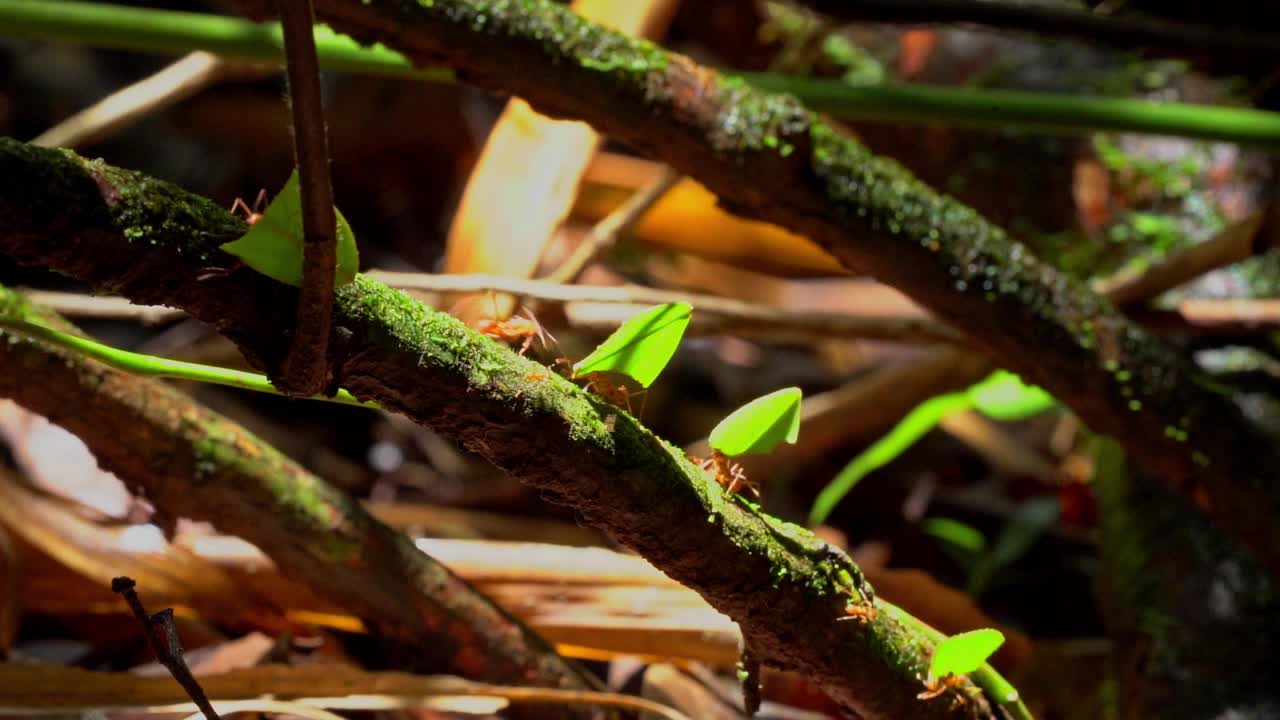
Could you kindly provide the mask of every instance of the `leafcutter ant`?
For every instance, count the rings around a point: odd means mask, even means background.
[[[704,459],[690,458],[697,462],[700,469],[713,471],[717,482],[724,488],[727,494],[732,495],[744,488],[750,491],[757,500],[762,499],[758,484],[748,479],[744,470],[741,465],[733,461],[721,451],[713,449],[710,457]]]
[[[629,401],[634,397],[642,397],[642,402],[638,415],[643,415],[644,409],[644,399],[647,395],[647,389],[634,392],[623,385],[614,383],[605,372],[591,372],[580,375],[574,372],[572,364],[567,358],[557,358],[552,364],[553,370],[572,381],[583,381],[582,388],[602,398],[614,406],[625,409],[630,414],[637,415]]]
[[[242,198],[237,197],[233,203],[230,212],[234,214],[238,212],[243,213],[248,224],[253,225],[262,219],[262,215],[266,208],[267,204],[267,195],[265,189],[261,189],[254,202],[252,208],[246,204]]]
[[[970,700],[968,688],[965,683],[965,675],[948,674],[942,678],[930,677],[924,681],[925,690],[917,695],[917,700],[928,701],[946,695],[950,697],[950,706],[953,710],[963,706]]]
[[[265,189],[261,189],[256,197],[252,208],[244,202],[242,198],[236,197],[230,209],[231,214],[243,213],[247,223],[252,226],[259,222],[262,218],[267,205],[267,195]],[[242,261],[238,260],[230,267],[208,267],[201,270],[196,277],[198,281],[204,281],[212,279],[225,277],[242,265]]]
[[[518,353],[523,356],[530,348],[535,338],[541,341],[544,348],[548,345],[547,338],[554,342],[554,338],[541,326],[531,312],[527,310],[523,310],[521,315],[514,316],[504,320],[499,320],[492,318],[483,318],[476,322],[475,330],[500,342],[509,343],[522,341]]]
[[[867,625],[877,617],[878,611],[871,602],[854,600],[851,596],[844,608],[845,615],[836,619],[839,621],[855,621],[862,625]]]

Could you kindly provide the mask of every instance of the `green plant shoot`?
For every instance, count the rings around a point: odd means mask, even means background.
[[[644,387],[649,387],[673,356],[689,323],[692,309],[688,303],[668,303],[650,309],[632,318],[623,324],[591,353],[573,366],[575,375],[604,371],[627,375]]]
[[[937,645],[934,651],[930,665],[930,675],[935,678],[944,678],[950,675],[963,675],[971,673],[982,667],[987,660],[1004,642],[1004,635],[996,629],[985,628],[962,633],[948,637]]]
[[[789,387],[760,397],[742,406],[721,421],[712,431],[709,438],[710,447],[728,456],[768,452],[783,442],[794,444],[798,438],[802,392],[798,387]]]
[[[301,214],[301,202],[298,173],[295,169],[284,186],[244,236],[220,246],[223,250],[238,257],[251,268],[276,280],[297,287],[301,285],[303,274],[303,228]],[[335,206],[335,214],[337,221],[335,287],[340,287],[353,281],[358,269],[358,253],[354,234],[346,220]]]
[[[993,373],[982,381],[962,391],[935,396],[923,402],[906,415],[893,429],[858,455],[819,493],[811,509],[808,521],[811,527],[821,524],[863,477],[897,458],[950,414],[974,409],[993,419],[1004,421],[1020,420],[1053,407],[1056,403],[1053,397],[1038,387],[1024,384],[1016,375],[1002,370]]]
[[[41,325],[23,320],[0,317],[0,330],[52,344],[99,361],[113,368],[144,377],[180,379],[215,384],[274,395],[282,394],[265,375],[231,369],[193,363],[126,351],[96,342],[88,338],[63,332]],[[334,397],[318,396],[312,399],[378,409],[377,403],[360,401],[345,390],[339,390]]]

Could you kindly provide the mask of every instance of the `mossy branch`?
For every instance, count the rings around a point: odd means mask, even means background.
[[[0,395],[46,416],[84,439],[101,464],[154,504],[163,517],[205,520],[254,544],[271,557],[280,570],[356,616],[387,641],[403,667],[452,672],[496,682],[517,682],[564,688],[595,689],[590,678],[558,656],[548,644],[448,570],[418,550],[408,538],[369,515],[360,504],[290,460],[231,421],[199,405],[168,384],[116,370],[69,348],[16,335],[0,330]],[[0,314],[7,322],[28,323],[75,336],[79,333],[57,315],[30,304],[15,292],[0,286]]]
[[[929,188],[893,161],[876,156],[788,96],[764,93],[648,43],[602,29],[550,0],[434,0],[426,4],[392,0],[316,0],[317,17],[361,40],[381,40],[422,66],[449,64],[468,82],[521,96],[543,112],[587,122],[705,184],[729,208],[809,236],[847,266],[890,284],[972,336],[999,363],[1059,396],[1095,430],[1116,436],[1137,459],[1196,504],[1228,534],[1242,541],[1275,572],[1280,573],[1280,486],[1280,455],[1228,400],[1208,387],[1187,358],[1122,316],[1100,296],[1049,267],[970,208]]]
[[[678,450],[656,437],[628,415],[461,324],[367,278],[361,277],[337,293],[331,347],[334,376],[356,397],[402,413],[473,450],[638,552],[666,573],[701,593],[711,605],[733,618],[768,664],[803,671],[844,707],[867,718],[995,717],[985,703],[958,708],[917,699],[932,647],[927,634],[890,611],[865,624],[836,621],[860,584],[860,570],[844,555],[801,528],[773,519],[732,499]],[[235,264],[218,246],[244,233],[244,223],[213,203],[156,180],[63,151],[42,149],[0,138],[0,252],[22,263],[47,267],[141,303],[177,306],[220,329],[259,367],[271,367],[289,348],[279,329],[291,323],[298,291]],[[209,273],[210,266],[224,266],[229,273]]]

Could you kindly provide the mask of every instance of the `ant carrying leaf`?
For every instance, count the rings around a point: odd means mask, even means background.
[[[298,173],[295,169],[280,192],[261,212],[256,211],[265,199],[265,192],[260,193],[251,210],[238,198],[232,210],[245,212],[250,228],[242,237],[221,246],[223,250],[237,257],[251,268],[280,282],[297,287],[301,286],[302,278],[304,233],[301,216],[301,202]],[[353,282],[358,269],[358,252],[354,234],[342,214],[335,207],[337,243],[337,265],[335,275],[335,288]]]
[[[783,442],[794,444],[798,437],[800,415],[801,389],[793,387],[783,389],[756,399],[739,408],[724,419],[713,429],[709,437],[713,455],[705,460],[695,460],[703,470],[714,470],[717,481],[730,495],[745,487],[757,497],[761,497],[758,486],[747,478],[740,465],[731,461],[730,457],[744,454],[768,452]]]

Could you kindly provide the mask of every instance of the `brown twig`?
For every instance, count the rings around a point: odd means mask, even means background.
[[[640,220],[679,180],[681,176],[669,167],[665,167],[660,176],[647,186],[633,193],[628,200],[599,222],[595,224],[570,256],[545,279],[551,283],[572,284],[592,261],[610,248],[623,236],[627,234]]]
[[[1097,288],[1118,306],[1130,306],[1153,299],[1165,291],[1194,279],[1211,271],[1247,258],[1255,252],[1255,239],[1263,223],[1266,211],[1258,211],[1247,218],[1231,225],[1214,237],[1181,250],[1139,271],[1120,273],[1100,282]]]
[[[303,276],[298,298],[296,321],[292,343],[275,382],[287,393],[307,397],[323,392],[328,384],[327,356],[336,269],[337,229],[329,167],[329,155],[314,35],[314,16],[311,0],[277,0],[285,44],[286,62],[296,161],[299,171],[304,241]]]
[[[674,302],[688,302],[695,307],[695,331],[771,335],[801,334],[810,336],[845,337],[956,344],[967,343],[962,335],[945,324],[921,317],[867,317],[830,313],[795,312],[759,303],[751,303],[721,296],[638,286],[607,286],[565,285],[546,281],[483,275],[440,275],[384,271],[374,271],[368,275],[398,289],[434,292],[474,292],[491,290],[548,302],[638,304],[653,305]],[[606,321],[583,321],[580,326],[602,328],[625,318],[611,318]]]
[[[761,679],[761,658],[752,649],[744,636],[737,671],[743,698],[743,707],[745,714],[748,718],[753,717],[759,710],[762,702]]]
[[[122,596],[139,622],[158,661],[166,668],[208,720],[222,720],[211,704],[207,696],[185,662],[173,617],[173,609],[167,608],[151,615],[146,612],[135,590],[135,582],[130,578],[122,576],[112,580],[112,591]]]
[[[34,144],[50,147],[75,147],[98,141],[136,122],[149,114],[181,101],[225,76],[231,65],[217,56],[204,51],[195,51],[167,66],[158,72],[116,91],[89,107],[66,118],[31,141]]]

